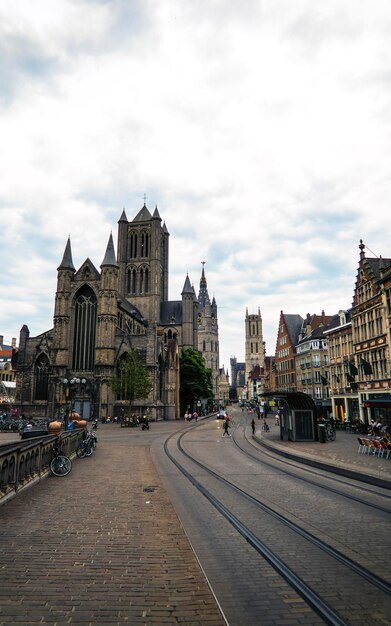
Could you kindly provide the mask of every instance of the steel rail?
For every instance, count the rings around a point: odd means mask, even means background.
[[[298,576],[278,557],[262,542],[254,535],[250,529],[246,526],[235,516],[197,480],[175,459],[168,449],[168,441],[178,433],[173,433],[165,442],[164,447],[165,453],[171,461],[178,469],[193,485],[214,507],[245,539],[289,584],[326,623],[332,626],[348,626],[347,622],[325,602],[321,599],[319,595]],[[205,465],[205,470],[210,470]],[[180,438],[184,435],[187,431],[184,432]]]
[[[234,435],[233,440],[235,444],[245,455],[254,460],[294,478],[335,494],[354,501],[387,514],[391,514],[391,510],[383,507],[377,504],[371,503],[355,495],[346,493],[336,488],[321,484],[307,477],[297,475],[289,470],[282,468],[277,468],[267,461],[256,456],[243,448],[238,442],[236,437]],[[286,463],[286,461],[278,459],[274,459],[279,463]],[[327,480],[335,481],[334,477],[327,476]],[[275,458],[269,454],[265,453],[273,459]],[[375,492],[369,492],[376,496]],[[304,468],[304,471],[308,472],[309,471]],[[384,497],[389,498],[386,494]],[[350,487],[347,483],[346,487]],[[263,449],[261,454],[264,454]],[[301,471],[302,467],[299,468]]]
[[[218,481],[223,482],[253,504],[282,523],[336,560],[344,565],[391,597],[391,586],[388,582],[343,554],[331,546],[297,524],[293,522],[286,517],[236,485],[220,475],[211,468],[199,461],[185,450],[183,448],[181,441],[185,433],[183,433],[179,438],[177,445],[183,455],[188,458],[202,469],[207,471],[215,477]]]

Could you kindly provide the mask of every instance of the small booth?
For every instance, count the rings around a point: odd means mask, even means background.
[[[292,441],[313,441],[318,440],[317,415],[317,409],[315,403],[311,397],[301,392],[280,392],[282,393],[265,394],[265,399],[268,395],[270,399],[274,399],[278,407],[280,416],[280,439]]]

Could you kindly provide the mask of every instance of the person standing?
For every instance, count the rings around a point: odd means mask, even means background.
[[[254,436],[255,432],[255,424],[254,417],[251,422],[252,433]]]
[[[230,437],[229,430],[229,418],[226,418],[224,422],[224,429],[223,436],[227,435],[228,436]]]

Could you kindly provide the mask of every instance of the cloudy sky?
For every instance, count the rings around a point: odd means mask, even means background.
[[[218,303],[221,354],[220,365],[228,368],[231,355],[244,360],[244,323],[246,306],[251,314],[261,310],[267,355],[274,354],[279,313],[334,313],[351,305],[361,237],[367,246],[367,255],[390,257],[391,221],[391,1],[375,0],[127,0],[2,0],[0,4],[0,193],[1,257],[0,332],[8,343],[26,323],[32,336],[51,329],[57,269],[70,234],[75,268],[88,257],[99,269],[111,229],[116,243],[117,223],[123,208],[132,220],[145,201],[152,211],[156,205],[170,233],[170,299],[179,299],[187,272],[198,294],[202,260],[205,264],[209,292]]]

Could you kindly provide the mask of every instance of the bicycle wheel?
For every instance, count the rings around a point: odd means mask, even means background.
[[[86,456],[86,447],[84,443],[81,443],[76,450],[76,454],[78,458],[82,458]]]
[[[88,442],[88,444],[86,446],[86,455],[87,457],[91,456],[94,450],[94,447],[92,442]]]
[[[52,473],[56,476],[60,477],[65,476],[69,474],[72,468],[72,464],[71,460],[67,457],[62,455],[58,455],[51,460],[50,467]]]

